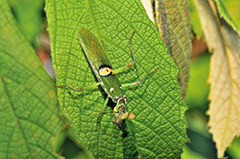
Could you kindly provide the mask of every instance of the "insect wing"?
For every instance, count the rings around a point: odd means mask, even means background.
[[[108,68],[111,72],[112,70],[111,65],[102,46],[99,41],[94,35],[92,32],[87,29],[83,28],[81,28],[79,32],[79,35],[80,43],[89,62],[98,80],[101,84],[101,85],[104,90],[108,95],[110,97],[116,102],[116,98],[123,95],[123,91],[120,87],[119,81],[115,75],[109,74],[109,77],[105,69]],[[99,68],[101,69],[103,70],[99,70]]]
[[[102,47],[102,46],[99,41],[94,35],[92,32],[87,29],[83,28],[81,28],[79,32],[79,36],[81,45],[83,48],[88,59],[92,66],[93,64],[94,66],[94,68],[97,69],[102,65],[109,65],[110,67],[110,63],[107,57],[105,52]]]

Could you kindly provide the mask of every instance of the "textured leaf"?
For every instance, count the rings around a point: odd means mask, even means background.
[[[188,0],[181,0],[177,1],[173,0],[155,0],[155,8],[156,18],[155,22],[159,30],[161,36],[168,49],[169,54],[171,55],[177,65],[180,69],[178,76],[179,87],[180,86],[182,90],[182,97],[185,99],[187,87],[188,87],[189,75],[189,71],[191,59],[192,52],[190,23],[188,3]]]
[[[37,44],[37,35],[40,33],[42,17],[42,10],[44,2],[44,0],[9,0],[11,6],[15,14],[17,22],[18,22],[21,30],[28,41],[36,46]]]
[[[16,158],[20,159],[25,158],[60,158],[51,151],[51,140],[59,131],[63,129],[63,121],[60,119],[58,111],[56,93],[54,88],[54,84],[44,69],[39,59],[34,51],[24,38],[18,29],[8,6],[6,0],[2,0],[0,3],[0,9],[1,13],[0,20],[0,158],[4,159],[8,158],[12,159]]]
[[[127,110],[137,115],[133,120],[127,119],[125,128],[122,132],[116,125],[112,124],[112,109],[110,107],[105,111],[110,113],[106,113],[103,118],[97,132],[94,131],[99,113],[104,102],[106,95],[100,87],[96,90],[69,93],[68,89],[58,89],[59,101],[62,112],[66,115],[78,135],[80,140],[84,142],[96,158],[179,158],[182,151],[182,146],[187,140],[185,129],[186,125],[184,114],[186,107],[180,95],[180,89],[177,83],[177,76],[178,70],[168,53],[155,27],[148,18],[140,2],[136,0],[96,0],[82,1],[68,0],[66,1],[46,0],[46,8],[48,21],[54,67],[56,71],[57,79],[57,85],[68,85],[74,88],[87,86],[96,83],[94,75],[80,46],[78,32],[81,27],[87,28],[93,32],[102,43],[108,57],[114,68],[123,66],[132,61],[131,54],[128,46],[131,33],[136,30],[132,42],[133,51],[135,51],[136,65],[126,71],[118,76],[121,83],[129,83],[143,79],[149,72],[159,66],[161,67],[157,72],[141,85],[125,90],[127,97]],[[78,95],[78,98],[74,98],[71,94]],[[113,102],[108,105],[114,106]]]
[[[214,50],[211,60],[209,81],[211,84],[211,88],[209,98],[211,100],[210,107],[208,113],[210,116],[209,124],[210,128],[210,132],[213,133],[213,138],[216,144],[218,151],[218,157],[222,157],[226,148],[230,145],[234,137],[239,135],[240,131],[240,114],[239,116],[240,109],[239,105],[240,99],[240,56],[240,44],[240,37],[236,30],[229,24],[233,24],[233,22],[229,23],[224,19],[232,20],[228,18],[230,17],[225,17],[226,13],[221,13],[223,17],[218,17],[219,14],[214,14],[213,10],[214,11],[219,11],[216,3],[210,6],[207,0],[195,0],[196,5],[199,12],[200,17],[208,45],[210,49]],[[226,12],[226,10],[220,10],[222,11]]]

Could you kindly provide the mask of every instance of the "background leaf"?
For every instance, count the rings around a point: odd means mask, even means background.
[[[232,28],[233,29],[237,32],[239,33],[240,31],[236,24],[235,23],[232,19],[228,12],[227,11],[224,5],[223,0],[215,0],[216,2],[216,6],[218,10],[219,16],[224,19],[226,20],[226,21]]]
[[[189,77],[189,72],[192,52],[191,37],[190,21],[188,0],[182,0],[178,1],[172,0],[154,0],[155,6],[154,12],[155,14],[155,23],[159,30],[159,32],[164,42],[168,49],[168,52],[172,57],[177,65],[180,69],[178,76],[178,83],[182,90],[181,94],[185,100],[188,85]]]
[[[207,159],[205,158],[199,154],[198,154],[194,152],[185,145],[184,148],[184,152],[181,157],[181,159],[193,159],[191,158],[198,159]]]
[[[192,29],[197,38],[201,38],[203,36],[201,23],[200,22],[198,13],[195,5],[194,4],[194,0],[189,0],[189,9],[190,13],[191,25],[191,31]]]
[[[240,22],[240,16],[238,16],[240,13],[240,1],[230,0],[224,0],[220,2],[223,3],[223,4],[227,11],[230,15],[234,22],[238,27],[239,30]]]
[[[148,18],[140,2],[136,0],[114,0],[110,1],[100,0],[79,1],[73,0],[64,1],[46,0],[46,8],[48,21],[54,67],[56,71],[57,85],[68,85],[75,88],[90,85],[96,82],[94,75],[80,46],[78,36],[78,32],[81,27],[89,28],[101,41],[106,52],[114,68],[126,65],[128,62],[132,61],[131,54],[128,46],[131,33],[136,30],[135,34],[132,40],[132,46],[135,53],[136,61],[136,65],[122,74],[118,76],[121,83],[129,83],[143,79],[149,72],[159,66],[161,67],[156,73],[143,84],[133,88],[126,90],[127,100],[127,109],[136,115],[135,119],[126,121],[126,129],[122,131],[112,124],[113,113],[105,114],[98,129],[98,132],[94,132],[98,115],[101,110],[106,95],[101,88],[95,91],[71,92],[79,97],[74,99],[67,89],[58,89],[60,105],[62,112],[67,116],[79,137],[90,149],[96,158],[179,158],[182,151],[182,146],[187,140],[185,129],[186,129],[184,114],[186,107],[181,97],[179,88],[176,80],[178,71],[176,66],[167,52],[167,50],[159,36],[158,31]],[[112,112],[110,106],[106,112]],[[113,102],[108,104],[114,106]]]
[[[207,83],[209,72],[210,55],[211,54],[207,53],[197,57],[199,58],[195,59],[197,60],[192,61],[191,65],[190,72],[191,77],[189,81],[189,85],[188,92],[186,98],[186,103],[189,104],[189,108],[196,109],[202,112],[203,113],[205,113],[208,108],[208,102],[209,84],[207,84]]]
[[[41,13],[43,13],[42,8],[43,10],[44,0],[20,0],[9,0],[9,2],[11,6],[15,16],[20,28],[28,42],[32,44],[36,47],[37,47],[37,37],[40,33],[42,26],[42,17]]]
[[[238,28],[234,25],[236,24],[239,28],[240,24],[240,16],[238,16],[240,13],[240,1],[232,0],[216,0],[216,1],[218,4],[219,8],[219,12],[221,17],[226,13],[225,17],[227,17],[227,19],[225,20],[231,19],[228,23],[234,26],[236,30]],[[195,5],[194,4],[194,0],[189,0],[190,8],[191,26],[193,31],[197,37],[198,38],[202,38],[203,36],[203,32],[202,27],[200,22],[198,13]],[[229,13],[223,12],[221,12],[225,10],[227,9]],[[231,14],[231,18],[230,16]]]
[[[209,81],[211,84],[211,88],[209,98],[211,100],[210,107],[208,114],[210,115],[209,126],[211,127],[209,131],[213,134],[213,138],[216,144],[218,151],[218,158],[223,157],[225,149],[230,145],[234,137],[239,135],[240,131],[240,117],[239,113],[240,109],[238,105],[240,97],[240,84],[239,80],[240,76],[240,71],[239,67],[240,63],[240,44],[240,38],[239,33],[237,33],[234,27],[237,26],[231,26],[233,23],[229,17],[225,17],[224,15],[228,15],[227,13],[221,13],[224,18],[218,16],[219,9],[220,7],[221,12],[227,12],[223,8],[223,6],[218,6],[217,7],[218,3],[214,3],[210,6],[207,0],[204,1],[200,0],[195,0],[196,5],[199,13],[201,22],[204,29],[204,33],[209,49],[214,50],[214,52],[211,58]],[[228,21],[231,21],[229,25]],[[224,19],[228,19],[227,21]]]
[[[0,154],[0,158],[62,158],[51,151],[51,140],[59,131],[63,129],[64,124],[63,120],[59,117],[56,94],[54,87],[54,84],[44,69],[37,55],[25,39],[16,26],[16,23],[12,16],[6,0],[2,0],[0,3],[0,9],[1,13],[0,20],[0,97],[0,147],[1,149]]]

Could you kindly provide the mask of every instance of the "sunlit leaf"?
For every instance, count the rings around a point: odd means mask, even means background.
[[[196,5],[199,13],[202,25],[204,29],[204,33],[209,49],[213,50],[213,54],[211,58],[210,73],[209,80],[211,87],[209,98],[211,100],[210,107],[208,113],[210,116],[209,124],[210,128],[210,132],[213,133],[213,138],[216,144],[218,151],[218,157],[222,157],[226,148],[230,145],[234,137],[239,135],[240,131],[240,109],[239,105],[240,101],[240,55],[240,38],[239,33],[236,32],[236,26],[231,26],[232,22],[229,25],[230,18],[225,16],[228,13],[221,13],[221,17],[217,16],[220,14],[215,13],[215,11],[226,12],[223,6],[218,6],[218,3],[213,3],[210,8],[210,4],[206,0],[195,0]]]
[[[153,23],[149,19],[140,1],[126,0],[90,0],[81,1],[71,0],[65,1],[47,0],[46,7],[49,29],[53,61],[57,77],[57,85],[68,85],[74,88],[88,86],[96,82],[93,72],[80,46],[78,32],[82,26],[92,31],[102,44],[111,63],[114,69],[123,66],[132,61],[131,53],[128,46],[131,34],[135,30],[134,36],[132,40],[132,47],[135,54],[136,62],[134,66],[118,76],[121,83],[129,83],[143,79],[149,72],[160,65],[160,69],[142,84],[136,87],[125,89],[127,97],[127,106],[128,111],[134,113],[136,117],[131,120],[127,118],[125,131],[120,130],[116,125],[112,124],[112,110],[109,106],[103,118],[97,132],[94,131],[96,125],[97,119],[103,105],[106,95],[100,87],[96,90],[86,90],[77,93],[66,89],[58,89],[60,106],[63,114],[68,118],[76,132],[80,141],[84,142],[96,158],[176,158],[180,157],[182,150],[182,145],[187,141],[186,132],[186,125],[184,114],[186,107],[182,99],[177,81],[177,77],[178,69],[167,52],[167,49],[159,36],[159,34]],[[109,105],[114,106],[114,104],[109,103]]]

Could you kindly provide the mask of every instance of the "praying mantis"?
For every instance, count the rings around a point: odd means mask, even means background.
[[[132,119],[136,116],[134,114],[127,111],[126,104],[127,95],[124,92],[123,88],[128,86],[137,85],[145,81],[148,77],[159,69],[159,66],[145,76],[141,81],[125,84],[120,84],[119,79],[118,81],[117,75],[132,66],[136,63],[133,50],[132,51],[131,41],[135,31],[132,32],[130,39],[129,46],[133,61],[128,63],[124,66],[116,69],[113,69],[109,60],[101,44],[94,34],[89,30],[85,28],[81,28],[79,31],[79,39],[81,46],[83,49],[86,57],[98,81],[98,82],[92,85],[84,87],[74,88],[67,85],[57,86],[55,87],[60,88],[64,88],[62,87],[68,88],[74,91],[78,91],[96,88],[100,85],[105,92],[109,96],[105,100],[101,111],[98,117],[96,126],[95,131],[97,131],[98,124],[100,124],[101,119],[110,97],[110,99],[117,105],[113,109],[114,118],[112,122],[118,126],[121,130],[123,121],[128,118]]]

